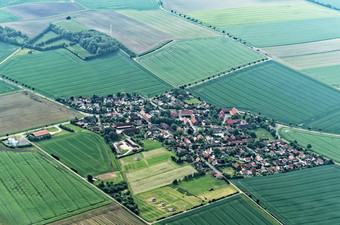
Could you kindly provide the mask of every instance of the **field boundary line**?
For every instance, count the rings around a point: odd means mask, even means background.
[[[0,61],[0,65],[4,63],[12,57],[21,50],[21,47],[19,48],[14,52],[6,58],[1,62]]]
[[[37,148],[37,149],[45,154],[51,159],[52,159],[61,165],[69,171],[76,175],[78,177],[85,181],[85,182],[93,187],[97,190],[104,194],[105,195],[110,199],[114,201],[115,203],[119,205],[131,214],[146,224],[150,224],[151,225],[153,223],[148,222],[139,216],[134,213],[129,209],[120,203],[115,199],[106,193],[104,192],[93,184],[89,182],[84,178],[82,177],[78,174],[73,171],[68,167],[64,164],[58,160],[57,160],[54,158],[49,154],[37,145],[35,143],[31,142],[31,144]],[[89,209],[88,211],[90,211]]]

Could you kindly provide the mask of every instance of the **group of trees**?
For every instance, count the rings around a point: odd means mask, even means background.
[[[36,137],[32,134],[28,134],[30,135],[27,135],[28,140],[30,141],[37,142],[35,141],[40,141],[48,139],[51,139],[52,137],[52,135],[50,134],[45,135],[37,137]]]
[[[28,36],[23,34],[19,31],[16,31],[16,30],[9,27],[4,27],[0,26],[0,41],[17,45],[27,45],[29,40]]]

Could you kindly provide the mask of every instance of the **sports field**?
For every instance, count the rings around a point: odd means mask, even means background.
[[[0,167],[1,171],[0,178],[1,183],[0,188],[1,193],[0,198],[0,224],[45,224],[51,222],[111,203],[112,201],[101,192],[95,189],[78,177],[44,154],[39,152],[35,152],[17,153],[0,151]]]
[[[84,61],[73,55],[65,50],[55,50],[57,51],[36,52],[15,57],[8,61],[0,67],[0,73],[8,76],[33,87],[38,91],[48,96],[54,97],[91,96],[94,94],[101,96],[118,92],[124,92],[137,93],[145,95],[155,95],[170,89],[169,85],[144,69],[121,52],[89,61]]]
[[[116,0],[115,1],[109,0],[95,0],[97,1],[89,0],[77,0],[75,1],[79,3],[85,7],[91,9],[112,9],[116,10],[121,9],[126,9],[147,10],[160,8],[159,7],[156,0]]]
[[[114,168],[110,160],[110,149],[104,141],[100,136],[91,132],[85,131],[87,132],[79,131],[79,132],[67,134],[62,136],[54,137],[49,140],[42,141],[38,143],[41,148],[51,154],[53,154],[59,157],[60,161],[67,165],[68,167],[76,169],[81,176],[85,177],[89,174],[94,176],[108,172],[112,172],[118,168]]]
[[[203,27],[195,25],[169,13],[162,10],[136,11],[138,10],[123,10],[118,12],[133,19],[143,23],[155,29],[161,30],[161,31],[169,34],[173,36],[177,39],[188,38],[208,37],[215,36],[221,35]]]
[[[324,7],[305,1],[305,2],[290,3],[284,4],[279,4],[264,6],[246,7],[212,10],[203,11],[195,12],[187,14],[187,16],[197,19],[205,24],[214,26],[220,28],[224,28],[232,26],[269,23],[288,21],[297,20],[310,19],[314,18],[335,17],[339,17],[340,15],[339,13],[333,10],[328,9]]]
[[[51,2],[47,3],[31,3],[11,6],[6,8],[9,11],[13,14],[20,18],[25,20],[28,19],[32,19],[42,17],[46,17],[60,14],[83,10],[84,8],[79,5],[75,3],[55,2]]]
[[[15,21],[19,19],[19,18],[8,11],[4,9],[0,9],[0,23],[2,22],[6,22]]]
[[[302,124],[313,121],[314,119],[323,117],[328,114],[339,109],[340,105],[340,92],[337,90],[318,82],[291,69],[275,62],[271,61],[254,66],[194,87],[189,89],[195,96],[199,96],[203,100],[222,107],[231,107],[235,106],[246,111],[259,112],[262,114],[286,123],[291,123],[295,125]],[[319,128],[326,129],[327,125],[321,123]],[[332,118],[333,122],[338,121],[337,117]]]
[[[251,194],[253,199],[258,200],[260,204],[277,217],[285,224],[334,224],[338,223],[340,217],[339,213],[340,207],[340,167],[336,165],[322,166],[309,169],[305,169],[291,172],[268,176],[249,178],[235,181],[236,185],[247,193]]]
[[[19,89],[18,87],[11,85],[3,81],[0,81],[0,94],[2,94],[14,91]]]
[[[322,18],[303,20],[289,21],[273,23],[260,24],[236,26],[227,28],[227,31],[234,36],[243,40],[257,47],[267,47],[283,45],[303,43],[326,40],[332,39],[340,37],[340,17],[332,17],[330,18]]]
[[[340,88],[340,79],[339,75],[340,69],[340,65],[337,65],[333,66],[329,66],[316,68],[304,70],[304,72],[305,72],[314,78],[335,87],[336,88]]]
[[[39,126],[43,126],[48,124],[55,123],[63,121],[72,119],[77,116],[79,116],[79,114],[69,110],[64,107],[42,99],[34,95],[29,94],[25,92],[8,95],[0,96],[0,133],[1,135],[14,132],[28,129]]]
[[[164,220],[158,223],[164,225],[175,225],[182,224],[199,225],[203,224],[208,225],[221,225],[225,224],[236,225],[246,225],[251,224],[255,225],[272,224],[278,224],[253,203],[244,196],[242,195],[238,195],[233,197],[190,211],[184,214],[167,219]]]
[[[81,24],[85,26],[99,31],[111,36],[119,41],[131,50],[138,54],[140,54],[156,47],[169,40],[173,39],[173,36],[162,31],[154,28],[123,15],[115,12],[109,11],[87,11],[76,17],[74,20]],[[110,35],[110,26],[112,26],[112,31]]]
[[[265,57],[247,48],[232,40],[225,38],[219,37],[217,38],[211,38],[195,39],[174,41],[159,50],[141,57],[137,59],[141,64],[150,70],[168,81],[174,85],[179,86],[184,84],[193,83],[217,74],[227,71],[232,68],[247,64],[264,58]]]
[[[289,141],[293,141],[295,140],[302,146],[306,148],[309,143],[313,147],[310,149],[318,153],[336,161],[340,162],[340,136],[335,136],[312,132],[304,131],[296,129],[290,128],[282,128],[281,130],[280,128],[280,133],[281,137]]]

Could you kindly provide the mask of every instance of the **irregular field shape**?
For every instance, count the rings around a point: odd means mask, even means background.
[[[58,105],[31,95],[22,93],[18,93],[16,94],[8,95],[0,97],[0,113],[0,134],[4,134],[27,129],[48,124],[55,123],[71,119],[79,115],[76,113],[67,109],[62,106]]]
[[[109,148],[101,137],[93,133],[87,132],[79,132],[77,133],[72,133],[53,138],[49,140],[43,141],[38,143],[40,147],[49,153],[55,155],[59,157],[60,161],[67,165],[68,167],[76,169],[81,176],[86,177],[89,173],[93,176],[113,171],[113,167],[110,163]]]
[[[158,94],[170,89],[170,86],[140,66],[124,54],[120,52],[88,61],[84,61],[73,55],[65,50],[59,50],[55,51],[36,52],[32,54],[28,54],[12,58],[12,59],[4,64],[0,68],[1,73],[33,87],[38,91],[48,96],[68,98],[72,96],[91,96],[95,94],[100,96],[122,92],[137,93],[150,96]]]
[[[340,17],[333,17],[331,18],[323,18],[304,20],[291,21],[272,23],[249,25],[245,25],[226,28],[226,32],[228,32],[234,36],[240,38],[244,41],[248,42],[257,47],[268,47],[284,45],[304,43],[318,41],[333,39],[340,37]]]
[[[332,66],[322,67],[304,70],[304,71],[314,78],[321,81],[333,86],[337,88],[340,88],[340,75],[339,77],[340,69],[340,65],[335,65],[337,66]]]
[[[230,0],[162,0],[164,8],[170,11],[170,10],[174,10],[180,12],[188,12],[208,10],[213,10],[227,8],[234,8],[252,6],[261,6],[280,3],[295,2],[301,2],[301,0],[245,0],[240,1]]]
[[[166,41],[173,39],[174,37],[157,29],[155,29],[147,25],[115,12],[105,11],[90,11],[88,12],[84,12],[81,16],[77,16],[74,20],[83,25],[92,29],[94,29],[104,33],[110,36],[110,27],[112,24],[112,32],[111,36],[119,41],[131,50],[138,54],[139,54],[152,49],[160,45]]]
[[[77,0],[75,1],[79,3],[85,7],[91,9],[112,9],[116,10],[121,9],[129,9],[144,10],[157,9],[160,7],[159,6],[155,0],[107,0],[95,0],[97,1],[89,0]]]
[[[285,224],[334,224],[338,224],[340,220],[339,212],[340,208],[340,167],[337,165],[331,165],[327,166],[321,166],[309,169],[304,169],[287,173],[268,176],[249,178],[235,181],[236,185],[240,187],[245,192],[252,195],[253,199],[259,199],[261,205],[271,212]]]
[[[307,2],[296,2],[298,3],[267,5],[269,6],[261,6],[245,7],[203,11],[195,12],[187,14],[187,16],[197,19],[202,22],[207,24],[221,28],[222,27],[227,27],[240,25],[255,24],[269,23],[296,20],[310,19],[314,18],[335,17],[340,16],[339,12],[320,6]]]
[[[213,31],[186,21],[176,16],[162,10],[139,11],[135,10],[123,10],[118,13],[122,14],[156,29],[160,30],[173,36],[177,39],[190,38],[202,37],[221,36],[218,33]]]
[[[51,222],[92,209],[108,204],[112,201],[101,192],[92,187],[84,181],[46,155],[38,152],[18,153],[0,151],[0,166],[1,170],[0,179],[1,184],[0,189],[1,193],[0,198],[0,222],[6,224],[45,224]]]
[[[211,81],[189,89],[192,93],[206,101],[222,107],[231,107],[235,106],[247,111],[260,112],[265,115],[283,122],[297,124],[306,123],[315,118],[324,116],[333,111],[339,110],[340,106],[340,92],[332,88],[289,68],[277,63],[271,61],[244,69],[229,75]]]
[[[6,22],[15,21],[19,19],[19,18],[8,11],[4,9],[0,9],[0,22]]]
[[[19,48],[18,46],[17,48],[17,46],[2,42],[0,42],[0,62],[1,62],[9,56]]]
[[[264,212],[259,209],[255,204],[246,199],[246,197],[238,195],[221,201],[217,202],[211,204],[188,212],[159,222],[159,224],[164,225],[173,225],[184,224],[199,225],[203,224],[210,225],[221,225],[225,224],[238,225],[242,225],[255,224],[253,225],[274,224],[269,220],[263,216]]]
[[[75,3],[71,3],[52,2],[48,3],[30,3],[12,6],[5,8],[9,11],[22,19],[30,19],[42,17],[46,17],[61,14],[66,13],[83,10],[84,8],[79,5]]]
[[[227,71],[230,69],[256,61],[265,58],[265,57],[249,49],[230,39],[224,38],[214,38],[182,40],[172,42],[159,50],[141,57],[137,59],[140,63],[154,73],[170,82],[173,85],[178,86],[189,83],[193,83],[214,75]]]
[[[0,80],[0,94],[4,94],[5,93],[14,91],[19,89],[18,87],[11,85],[5,82]]]
[[[312,149],[313,151],[325,156],[326,157],[334,160],[338,162],[340,162],[340,136],[335,136],[312,132],[305,131],[294,129],[287,128],[283,128],[280,132],[281,137],[289,141],[293,141],[295,140],[301,145],[306,148],[308,144],[312,145]]]

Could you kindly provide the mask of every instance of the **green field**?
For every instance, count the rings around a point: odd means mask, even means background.
[[[234,36],[243,40],[257,47],[267,47],[285,45],[303,43],[326,40],[332,39],[340,37],[340,17],[333,17],[331,18],[323,18],[291,21],[272,23],[249,25],[244,25],[240,26],[230,27],[226,30],[228,32]],[[317,30],[319,32],[314,32]]]
[[[7,22],[19,20],[19,18],[8,11],[4,9],[0,9],[0,22]]]
[[[60,161],[67,165],[68,167],[76,169],[80,175],[84,177],[88,174],[94,176],[108,172],[118,169],[111,166],[110,157],[111,151],[104,141],[99,135],[89,132],[77,132],[55,137],[49,140],[38,142],[39,146],[46,151],[59,157]]]
[[[280,132],[280,136],[286,140],[290,141],[294,141],[295,140],[302,146],[306,148],[308,144],[312,145],[311,151],[312,150],[326,157],[334,160],[340,162],[340,136],[336,136],[328,135],[320,133],[304,131],[295,129],[287,128],[283,128],[278,132]]]
[[[244,192],[251,194],[253,199],[258,200],[260,204],[282,221],[285,224],[338,224],[340,220],[339,212],[340,208],[340,167],[336,165],[323,166],[275,175],[250,178],[234,181]]]
[[[340,2],[337,0],[318,0],[316,1],[324,4],[329,5],[330,5],[334,7],[339,9],[340,7]]]
[[[13,5],[22,4],[32,2],[51,2],[51,0],[8,0],[4,1],[0,1],[0,8]],[[65,0],[65,2],[70,2],[69,0]]]
[[[270,23],[287,21],[308,19],[317,18],[332,17],[336,17],[340,16],[338,12],[307,2],[296,2],[298,3],[280,4],[270,5],[266,6],[246,7],[224,9],[203,11],[195,12],[187,14],[187,16],[197,19],[205,24],[214,26],[220,28],[224,28],[232,26],[255,24]]]
[[[17,47],[13,45],[2,42],[0,42],[0,62],[1,62],[9,56],[19,48],[20,47]]]
[[[222,38],[207,38],[203,39],[181,40],[172,42],[159,50],[141,57],[137,59],[141,64],[153,72],[175,85],[178,86],[189,83],[193,83],[217,74],[227,71],[232,68],[247,64],[264,58],[265,57],[229,39],[220,37]]]
[[[336,114],[340,107],[340,92],[337,90],[318,82],[291,69],[275,62],[271,61],[251,67],[189,89],[195,96],[199,96],[203,100],[222,107],[231,107],[235,106],[243,110],[260,113],[283,122],[290,123],[295,125],[310,126],[314,129],[322,128],[325,132],[335,128],[330,128],[328,123],[332,123],[336,124],[340,115]],[[319,121],[317,126],[308,124],[317,122],[313,120],[326,118],[329,116],[328,120]],[[339,132],[340,126],[334,126],[338,128],[337,132]]]
[[[340,88],[340,78],[339,74],[340,70],[340,65],[336,65],[334,66],[329,66],[316,68],[305,70],[304,71],[314,78],[328,84],[337,88]]]
[[[66,169],[54,160],[42,153],[38,152],[15,153],[0,151],[0,167],[1,171],[0,178],[0,189],[1,193],[0,198],[0,224],[45,224],[51,222],[92,209],[108,204],[112,201],[109,198]]]
[[[119,11],[119,13],[129,17],[161,31],[173,35],[176,39],[187,38],[208,37],[215,36],[219,36],[219,34],[203,27],[195,25],[192,23],[188,22],[169,13],[162,10],[139,11],[135,10],[126,10],[122,11]]]
[[[261,128],[257,129],[255,131],[256,137],[257,135],[256,139],[259,140],[261,139],[268,140],[270,141],[275,139],[271,134],[270,132],[265,129]]]
[[[238,195],[215,203],[210,204],[172,218],[164,220],[158,223],[161,225],[177,225],[182,224],[199,225],[203,224],[208,225],[221,225],[225,224],[236,225],[246,225],[251,224],[255,225],[272,224],[278,224],[253,203],[242,195]]]
[[[155,95],[164,92],[170,88],[170,86],[144,69],[124,54],[120,52],[111,55],[88,61],[84,61],[73,55],[66,50],[55,50],[57,51],[36,52],[15,57],[8,61],[0,67],[0,73],[33,87],[39,92],[48,96],[52,97],[91,96],[94,94],[101,96],[121,92],[137,93],[145,95]]]
[[[109,0],[95,0],[97,1],[89,0],[76,0],[76,2],[77,2],[83,6],[90,9],[112,9],[116,10],[121,9],[126,9],[147,10],[160,8],[159,7],[156,0],[116,0],[115,1]]]
[[[141,141],[143,144],[143,149],[148,151],[149,150],[157,149],[162,147],[162,143],[156,140],[155,140],[146,139]]]
[[[78,23],[73,20],[61,20],[63,21],[59,21],[55,23],[54,24],[60,27],[65,30],[73,32],[79,32],[90,29],[86,27],[81,24]]]
[[[11,92],[20,89],[15,86],[9,84],[3,81],[0,81],[0,94]]]

